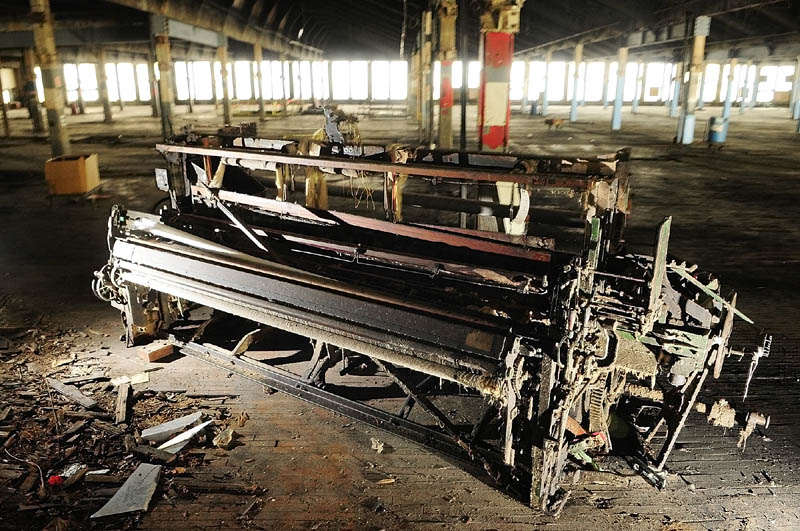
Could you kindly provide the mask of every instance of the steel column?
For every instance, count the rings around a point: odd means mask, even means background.
[[[609,103],[608,92],[608,88],[610,68],[610,64],[608,60],[604,60],[604,70],[602,92],[602,99],[603,109],[607,109]]]
[[[101,47],[97,49],[95,53],[97,60],[96,76],[98,81],[99,95],[103,107],[104,117],[104,122],[109,123],[113,122],[113,116],[108,91],[108,82],[105,65],[105,58],[104,49]]]
[[[458,14],[458,7],[455,0],[442,0],[438,7],[439,30],[438,34],[439,40],[438,56],[441,66],[439,108],[438,141],[439,147],[447,149],[453,147],[452,109],[454,100],[452,81],[452,63],[456,56],[456,22]]]
[[[548,51],[545,55],[545,67],[544,82],[544,86],[542,94],[542,99],[541,112],[542,116],[546,116],[548,113],[548,97],[549,99],[548,90],[550,69],[550,65],[552,57],[552,53]]]
[[[429,9],[422,13],[422,26],[420,34],[421,40],[421,91],[420,95],[421,105],[421,116],[419,138],[420,142],[427,144],[432,143],[433,113],[432,90],[432,71],[433,67],[432,56],[432,13]]]
[[[753,108],[757,102],[758,88],[759,83],[761,66],[760,63],[756,63],[755,65],[753,84],[751,95],[749,103],[749,108]]]
[[[580,66],[583,56],[583,51],[584,45],[580,43],[576,45],[574,53],[574,66],[571,104],[571,108],[569,118],[570,122],[577,122],[579,96]]]
[[[689,68],[689,78],[688,83],[684,84],[684,94],[676,137],[677,143],[690,144],[694,141],[694,136],[698,98],[697,94],[700,78],[702,74],[705,57],[705,49],[706,39],[710,29],[710,17],[701,17],[695,18],[693,45]]]
[[[740,114],[744,113],[748,104],[748,99],[750,95],[750,86],[749,88],[751,67],[753,66],[753,61],[751,60],[747,62],[742,93],[742,98],[739,105],[739,112]]]
[[[173,75],[172,68],[170,42],[167,34],[163,33],[155,34],[155,42],[156,56],[158,63],[160,77],[159,82],[159,96],[161,113],[162,135],[165,139],[173,135],[172,119],[173,113],[174,96],[172,86],[172,79]]]
[[[734,76],[735,68],[737,64],[737,60],[735,59],[730,60],[728,76],[726,95],[723,106],[723,111],[722,118],[728,121],[730,117],[733,99],[735,99],[733,95]]]
[[[149,46],[147,52],[148,76],[148,81],[150,88],[150,99],[152,111],[151,117],[160,117],[158,87],[155,72],[155,64],[154,55],[152,50],[152,46]],[[212,64],[212,70],[213,68],[213,62]]]
[[[263,85],[263,54],[261,45],[254,45],[254,59],[256,63],[256,76],[258,87],[258,115],[259,121],[263,121],[266,119],[265,112],[265,103]],[[313,85],[312,87],[312,97],[313,95]],[[313,64],[312,69],[313,71]]]
[[[56,48],[53,27],[53,20],[49,0],[30,0],[31,14],[36,52],[39,58],[45,95],[45,101],[51,146],[52,156],[71,155],[71,146],[64,119],[64,104],[62,67],[59,63]]]
[[[644,86],[643,78],[644,74],[644,65],[640,60],[637,64],[637,73],[634,97],[633,99],[631,111],[634,114],[638,113],[639,105],[643,90]]]
[[[228,50],[227,46],[219,46],[217,50],[218,59],[221,65],[222,90],[223,98],[223,122],[226,125],[231,123],[231,104],[228,81]]]
[[[704,65],[703,71],[701,73],[698,82],[699,87],[697,105],[697,110],[702,110],[704,107],[704,87],[706,74],[705,70],[708,65]]]
[[[618,59],[616,87],[615,97],[612,116],[612,122],[611,127],[612,131],[617,131],[621,129],[625,77],[628,58],[628,47],[621,47],[618,51]]]
[[[45,132],[36,85],[36,76],[35,72],[36,56],[34,49],[26,47],[23,51],[24,87],[25,100],[33,126],[33,130],[34,134]]]
[[[118,65],[119,58],[117,55],[117,62],[114,63],[115,76],[118,93],[118,103],[120,111],[124,111],[124,103],[122,95],[122,88],[120,80]]]
[[[676,62],[675,68],[674,83],[672,87],[672,97],[669,104],[669,117],[678,117],[678,108],[680,101],[680,97],[684,74],[684,64],[682,60],[678,59]]]

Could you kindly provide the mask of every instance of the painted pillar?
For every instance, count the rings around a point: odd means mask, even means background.
[[[608,93],[608,89],[610,68],[610,64],[608,60],[605,60],[604,63],[603,86],[602,87],[602,99],[603,109],[607,109],[609,102]]]
[[[409,72],[408,93],[408,97],[407,102],[408,104],[407,115],[419,123],[421,113],[420,108],[419,92],[420,74],[420,54],[416,50],[411,56]]]
[[[439,108],[438,141],[439,147],[448,149],[453,147],[453,116],[452,116],[454,97],[452,82],[452,63],[456,56],[456,23],[458,12],[458,7],[455,0],[442,0],[439,4],[438,12],[439,26],[439,48],[438,55],[441,65]]]
[[[4,133],[5,137],[9,137],[11,133],[10,132],[10,125],[8,115],[8,107],[5,101],[3,92],[4,90],[2,82],[2,75],[0,75],[0,107],[2,110],[2,117],[3,121]],[[2,69],[1,64],[0,66],[0,72]]]
[[[151,117],[160,117],[158,86],[155,73],[155,62],[152,47],[148,47],[147,57],[148,65],[148,80],[150,88],[150,99],[152,112]],[[212,64],[212,70],[213,68],[213,62]]]
[[[625,77],[628,58],[628,47],[621,47],[618,51],[618,61],[616,87],[615,97],[612,116],[612,123],[611,127],[612,131],[617,131],[621,129]]]
[[[524,69],[523,88],[523,92],[521,102],[521,112],[523,115],[528,113],[527,109],[529,104],[529,92],[530,84],[529,86],[530,72],[530,63],[529,58],[525,57],[524,60]]]
[[[45,133],[44,123],[42,116],[38,94],[36,87],[36,76],[35,72],[36,60],[36,55],[34,49],[30,48],[25,48],[23,52],[24,83],[23,88],[25,100],[33,126],[33,133]]]
[[[254,59],[256,63],[256,76],[258,88],[258,117],[260,121],[264,121],[266,119],[265,110],[265,103],[263,85],[264,87],[263,78],[263,56],[262,47],[259,43],[254,46]],[[313,91],[313,85],[312,87],[312,93]]]
[[[31,14],[36,52],[39,58],[45,95],[45,104],[52,152],[53,156],[71,155],[71,146],[64,119],[64,104],[62,67],[59,63],[56,48],[53,27],[53,20],[49,0],[30,0]]]
[[[569,118],[570,122],[576,122],[578,114],[579,92],[580,70],[580,65],[582,60],[584,44],[580,43],[575,46],[574,57],[573,88],[572,94],[570,114]]]
[[[231,101],[228,80],[228,52],[227,45],[224,45],[217,48],[217,53],[218,59],[221,65],[222,90],[223,100],[223,122],[226,126],[231,123]]]
[[[98,47],[95,54],[97,60],[96,75],[98,82],[99,94],[103,109],[105,123],[111,123],[113,120],[112,110],[109,98],[108,87],[108,82],[105,65],[105,56],[103,47]]]
[[[748,105],[748,100],[751,92],[750,87],[750,80],[753,61],[751,60],[747,62],[743,88],[742,93],[742,98],[739,105],[739,112],[740,114],[744,113]]]
[[[706,38],[709,34],[711,18],[704,16],[700,16],[695,19],[692,51],[689,68],[689,79],[684,88],[684,96],[680,116],[678,121],[677,142],[687,145],[693,142],[694,136],[698,98],[697,94],[700,78],[702,74],[705,57],[705,50]]]
[[[704,108],[704,87],[706,74],[705,71],[705,65],[704,68],[700,75],[698,83],[699,88],[698,95],[697,105],[697,109],[700,110]]]
[[[479,91],[478,114],[478,127],[479,149],[483,151],[504,152],[507,148],[509,137],[510,106],[509,91],[514,45],[514,34],[519,31],[519,15],[522,2],[492,2],[481,15],[481,77]]]
[[[734,73],[737,62],[735,58],[730,61],[727,83],[726,95],[723,106],[723,111],[722,118],[729,121],[730,117],[733,99],[735,99],[733,92],[734,86]]]
[[[545,55],[545,67],[544,82],[544,86],[542,94],[542,99],[541,112],[542,116],[546,116],[548,113],[548,101],[549,97],[548,90],[550,71],[550,65],[552,57],[552,52],[548,51]]]
[[[640,60],[637,64],[637,73],[635,89],[634,96],[632,103],[631,113],[635,114],[638,113],[639,106],[640,100],[642,96],[642,92],[644,87],[644,65]]]
[[[173,115],[174,95],[172,86],[173,70],[172,72],[171,50],[168,35],[164,33],[154,35],[155,41],[156,58],[158,63],[160,77],[159,82],[159,97],[161,113],[162,135],[165,139],[173,135],[173,131],[172,121]]]

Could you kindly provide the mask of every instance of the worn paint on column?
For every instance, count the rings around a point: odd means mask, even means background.
[[[514,35],[506,32],[484,32],[483,37],[483,64],[479,97],[479,114],[478,119],[479,127],[480,149],[488,151],[504,151],[508,145],[510,111],[509,90],[514,41]]]
[[[98,48],[95,53],[97,60],[96,75],[98,83],[100,99],[103,107],[104,117],[104,121],[107,123],[111,123],[113,119],[111,106],[109,98],[108,87],[108,81],[105,66],[105,56],[103,48]]]
[[[458,8],[455,0],[445,0],[440,3],[438,11],[439,25],[439,58],[441,66],[441,78],[439,105],[438,145],[442,148],[451,148],[453,144],[453,121],[452,110],[454,99],[452,80],[452,63],[456,56],[456,23]]]
[[[156,34],[155,39],[156,57],[158,62],[160,78],[159,81],[159,94],[161,113],[162,135],[165,139],[173,135],[173,131],[172,121],[174,98],[172,84],[173,72],[172,74],[171,52],[169,39],[166,34]]]

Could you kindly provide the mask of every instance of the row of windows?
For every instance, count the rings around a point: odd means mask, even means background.
[[[237,61],[228,65],[228,92],[239,100],[257,99],[262,91],[265,99],[281,99],[286,95],[291,98],[307,100],[312,98],[342,100],[405,100],[408,95],[408,64],[404,61],[332,61],[329,67],[328,61],[263,61],[262,66],[262,83],[257,84],[256,63],[248,61]],[[641,64],[627,63],[624,87],[624,100],[630,102],[638,91],[644,102],[666,102],[674,96],[676,64],[659,62]],[[757,88],[756,101],[766,103],[773,101],[776,92],[791,91],[795,65],[765,65],[758,70],[759,80],[756,87],[756,66],[740,64],[734,70],[735,102],[753,94],[753,88]],[[179,61],[173,65],[178,100],[194,99],[204,101],[222,97],[221,63],[205,61],[185,62]],[[109,63],[104,66],[108,82],[110,101],[150,101],[149,78],[147,64]],[[84,101],[93,102],[99,99],[95,65],[90,63],[64,64],[64,76],[68,101],[77,101],[79,82]],[[552,62],[547,73],[547,101],[561,101],[572,99],[575,62]],[[589,62],[579,64],[578,97],[586,102],[599,102],[603,96],[604,62]],[[706,64],[700,91],[705,101],[726,98],[729,65]],[[545,63],[541,61],[529,62],[528,99],[539,99],[545,88]],[[510,95],[512,100],[521,101],[524,89],[525,62],[513,62],[511,72]],[[468,88],[477,88],[480,80],[480,62],[470,61],[467,70]],[[611,99],[616,90],[617,63],[610,63],[607,93]],[[462,62],[454,61],[452,88],[462,88]],[[435,62],[433,76],[434,98],[439,98],[440,62]],[[39,67],[36,67],[40,101],[44,98]],[[7,90],[3,95],[7,102],[10,96]],[[328,81],[329,71],[332,76],[332,84]]]

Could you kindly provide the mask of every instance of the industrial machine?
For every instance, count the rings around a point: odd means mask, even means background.
[[[96,273],[94,293],[121,311],[129,346],[168,335],[183,353],[262,381],[269,386],[480,465],[498,487],[542,510],[558,512],[568,497],[562,479],[567,468],[593,467],[614,447],[654,485],[662,486],[666,461],[707,377],[721,375],[735,318],[749,320],[736,307],[736,293],[725,294],[717,277],[669,255],[670,217],[656,229],[652,256],[628,253],[622,238],[629,209],[629,151],[589,158],[477,153],[352,143],[337,130],[331,114],[322,140],[264,140],[245,128],[227,128],[212,136],[189,132],[157,146],[168,166],[156,172],[156,185],[170,195],[169,204],[156,215],[114,207],[108,224],[109,262]],[[326,177],[380,183],[371,190],[384,206],[361,215],[305,206],[288,200],[294,177]],[[388,411],[328,384],[335,367],[341,375],[362,361],[371,363],[403,398],[399,411]],[[249,357],[246,352],[268,326],[311,339],[304,371],[294,371]],[[230,349],[203,340],[203,325],[188,334],[182,324],[198,306],[243,319],[254,326]],[[487,212],[501,230],[493,232],[464,227],[464,217],[424,223],[405,222],[401,208],[424,202],[429,215],[435,189],[442,211]],[[496,190],[496,200],[464,199],[461,189]],[[457,421],[443,402],[450,399],[462,401]],[[630,427],[622,441],[611,427],[620,423]],[[416,182],[418,201],[404,191]]]

